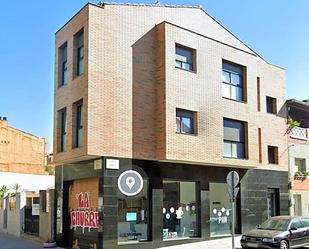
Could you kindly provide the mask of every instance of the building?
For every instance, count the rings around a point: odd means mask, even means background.
[[[300,215],[309,216],[309,181],[308,177],[309,161],[309,101],[301,101],[292,99],[287,101],[288,115],[293,121],[298,121],[300,125],[294,126],[291,123],[291,128],[289,132],[289,156],[290,188],[291,186],[290,195],[291,203],[290,207],[290,211],[291,215]]]
[[[45,140],[36,136],[10,126],[6,117],[0,117],[0,189],[4,186],[7,188],[7,192],[0,195],[0,232],[8,233],[17,236],[26,233],[39,236],[39,212],[33,213],[32,209],[36,208],[40,201],[39,195],[39,191],[54,188],[55,176],[46,174],[44,161],[45,159]],[[47,226],[43,226],[46,233],[52,231]],[[43,223],[42,218],[40,223]]]
[[[15,128],[9,126],[7,118],[3,117],[4,118],[0,118],[0,171],[4,172],[8,172],[34,174],[45,174],[44,164],[45,148],[45,140],[33,135]]]
[[[99,3],[86,5],[56,33],[54,129],[54,161],[56,165],[57,215],[56,224],[56,237],[59,245],[66,246],[76,245],[83,248],[139,248],[139,243],[146,248],[152,248],[227,235],[231,233],[231,205],[226,182],[227,173],[232,170],[238,171],[241,179],[236,211],[236,232],[241,233],[254,227],[270,216],[289,213],[287,130],[285,102],[285,70],[266,61],[208,14],[201,7],[189,6]]]

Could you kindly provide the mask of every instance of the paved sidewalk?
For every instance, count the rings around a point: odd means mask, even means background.
[[[42,249],[43,247],[43,243],[34,241],[26,240],[28,239],[21,238],[6,234],[2,233],[0,233],[0,249]]]
[[[224,238],[222,239],[218,239],[200,242],[192,243],[181,245],[166,247],[161,247],[160,249],[205,249],[231,249],[232,247],[232,239],[230,238]],[[235,236],[235,247],[236,249],[240,249],[241,248],[240,244],[240,240],[241,236],[237,236],[236,238]]]

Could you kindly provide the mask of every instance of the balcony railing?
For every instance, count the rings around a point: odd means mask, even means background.
[[[290,136],[291,138],[303,140],[308,140],[308,129],[299,127],[295,127],[291,129]]]
[[[309,173],[303,172],[297,171],[299,172],[295,172],[294,179],[297,180],[305,180],[307,178],[307,174]]]

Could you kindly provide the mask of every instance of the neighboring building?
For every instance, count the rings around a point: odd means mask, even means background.
[[[309,180],[308,176],[309,168],[309,101],[300,101],[292,99],[287,101],[288,115],[291,119],[300,123],[300,125],[293,128],[289,131],[289,161],[290,183],[291,191],[290,189],[291,198],[290,196],[291,201],[290,210],[291,215],[300,215],[309,216]]]
[[[288,170],[285,101],[285,70],[267,62],[199,7],[133,4],[110,4],[86,5],[56,33],[54,121],[54,161],[56,165],[57,215],[56,234],[59,245],[66,246],[77,244],[81,248],[91,248],[90,243],[98,248],[155,248],[166,245],[190,242],[190,238],[203,240],[230,234],[231,210],[226,181],[228,171],[235,170],[241,175],[240,192],[237,199],[236,221],[238,233],[249,230],[270,216],[289,214]],[[127,177],[125,183],[128,187],[122,186],[122,173],[128,169],[138,171],[143,177],[144,186],[137,196],[131,197],[121,194],[135,188],[139,178]]]
[[[6,186],[8,191],[3,198],[0,198],[0,232],[10,233],[17,236],[26,233],[39,236],[39,226],[40,216],[38,210],[34,210],[40,204],[39,191],[45,191],[48,189],[53,189],[55,184],[55,177],[51,175],[47,175],[44,162],[45,158],[45,140],[43,139],[10,126],[6,118],[0,118],[0,188]],[[21,189],[17,189],[17,195],[13,188],[17,183]],[[45,226],[44,230],[51,233],[51,228]]]
[[[45,152],[45,140],[36,136],[12,127],[8,123],[7,119],[4,117],[0,119],[0,172],[12,172],[16,173],[39,174],[45,174],[44,162]]]

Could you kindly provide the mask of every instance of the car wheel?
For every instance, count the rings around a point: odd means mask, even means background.
[[[289,249],[289,245],[287,241],[286,240],[282,240],[280,243],[280,249]]]

